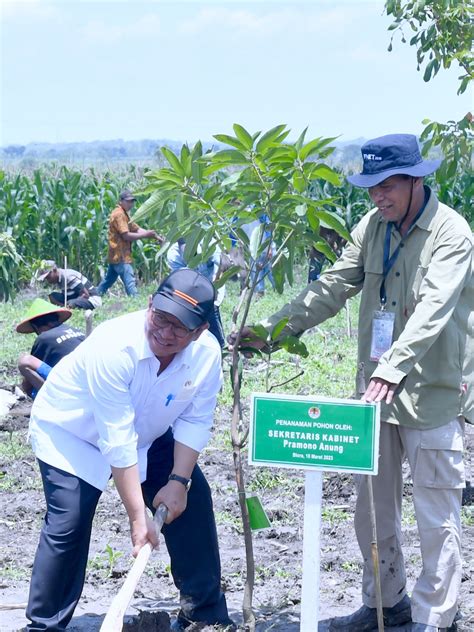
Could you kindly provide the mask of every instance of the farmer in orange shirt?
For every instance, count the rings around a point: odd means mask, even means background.
[[[160,241],[164,240],[153,230],[145,230],[130,220],[129,213],[136,200],[130,190],[124,190],[120,193],[118,206],[112,211],[109,221],[109,237],[108,268],[105,276],[97,288],[98,293],[103,296],[120,276],[128,296],[136,296],[137,292],[135,276],[132,265],[131,246],[132,242],[142,239],[154,239]]]

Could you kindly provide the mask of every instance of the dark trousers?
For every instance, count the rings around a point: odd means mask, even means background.
[[[89,300],[80,296],[76,298],[72,298],[67,300],[67,306],[73,308],[83,309],[85,310],[90,309],[92,310],[96,308]],[[56,304],[64,305],[64,293],[60,292],[53,292],[48,295],[52,302]]]
[[[75,476],[39,461],[47,506],[47,510],[33,567],[26,616],[31,622],[26,628],[30,631],[64,631],[70,621],[83,589],[93,519],[101,491]],[[221,572],[216,530],[209,486],[200,468],[195,466],[186,511],[171,524],[163,527],[163,533],[171,560],[171,569],[176,586],[180,591],[180,619],[210,623],[224,623],[229,622],[225,598],[220,587]],[[148,452],[147,480],[142,484],[143,496],[148,507],[152,508],[152,501],[157,491],[166,484],[173,465],[174,440],[170,431],[155,441]]]

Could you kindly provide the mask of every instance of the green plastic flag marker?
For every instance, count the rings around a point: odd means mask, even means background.
[[[258,496],[254,494],[250,494],[246,496],[246,502],[249,515],[250,524],[251,530],[255,531],[271,527],[270,521],[264,509]]]

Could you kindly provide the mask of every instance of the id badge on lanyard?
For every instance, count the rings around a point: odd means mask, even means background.
[[[370,361],[378,361],[383,354],[391,347],[393,339],[395,316],[394,312],[390,312],[383,310],[376,310],[373,312],[372,323],[372,332],[370,352]]]

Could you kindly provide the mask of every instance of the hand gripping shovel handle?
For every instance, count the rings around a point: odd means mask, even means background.
[[[123,627],[123,618],[134,593],[139,580],[144,570],[153,549],[151,544],[148,541],[140,550],[130,570],[122,587],[113,600],[100,629],[100,632],[121,632]],[[157,534],[160,532],[168,512],[167,508],[164,504],[160,504],[157,509],[154,516],[154,521]]]

